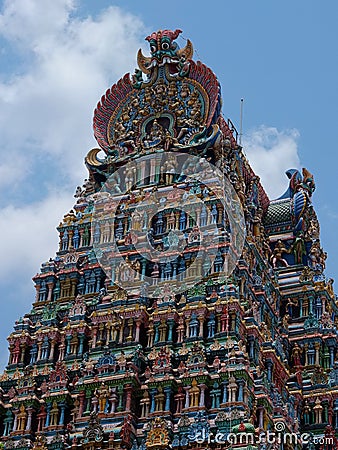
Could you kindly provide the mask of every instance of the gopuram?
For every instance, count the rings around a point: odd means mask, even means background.
[[[235,125],[221,115],[221,88],[214,73],[202,63],[193,61],[193,44],[188,40],[182,49],[176,41],[181,31],[162,30],[149,35],[150,56],[138,53],[138,68],[132,76],[126,75],[104,93],[94,112],[93,126],[98,148],[90,150],[85,159],[89,177],[75,190],[76,205],[58,224],[59,246],[55,256],[42,264],[39,273],[33,278],[36,294],[31,310],[16,322],[9,338],[9,363],[0,378],[0,448],[23,450],[94,449],[158,450],[175,449],[293,449],[332,450],[338,446],[338,306],[332,279],[323,274],[327,255],[321,247],[319,223],[311,201],[315,188],[314,176],[305,168],[286,171],[286,192],[277,199],[270,199],[242,151]]]

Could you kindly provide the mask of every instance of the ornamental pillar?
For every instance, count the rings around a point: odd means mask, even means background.
[[[18,364],[19,360],[20,350],[20,345],[18,340],[16,340],[15,346],[12,353],[13,355],[12,360],[12,364]]]
[[[155,410],[155,395],[157,391],[155,390],[157,389],[152,389],[151,391],[150,389],[151,402],[150,409],[150,413],[153,413]]]
[[[184,324],[182,316],[179,320],[177,330],[177,343],[182,343],[184,338]]]
[[[159,326],[159,342],[165,342],[166,340],[167,328],[167,324],[165,320],[163,319],[162,319]]]
[[[48,427],[50,424],[50,418],[51,406],[52,406],[50,402],[47,406],[47,412],[45,424],[45,427]]]
[[[300,297],[298,300],[299,306],[299,312],[300,310],[299,315],[300,313],[299,317],[302,318],[303,316],[303,298]]]
[[[94,326],[92,329],[93,336],[92,339],[92,348],[95,348],[96,347],[97,335],[97,330],[98,332],[97,326]]]
[[[154,323],[155,332],[154,343],[156,344],[159,340],[159,325],[158,321],[155,325]]]
[[[258,409],[259,415],[259,428],[262,429],[263,429],[264,423],[264,411],[263,407],[261,407]]]
[[[13,428],[12,430],[13,432],[17,431],[18,417],[17,417],[19,410],[17,409],[15,410],[13,410],[14,418]]]
[[[252,360],[254,359],[254,336],[250,335],[248,336],[249,346],[249,359]]]
[[[172,276],[172,280],[176,280],[177,276],[177,263],[175,262],[172,263],[173,271]]]
[[[128,318],[128,323],[129,333],[126,339],[129,342],[133,340],[133,326],[134,322],[132,318],[130,318],[129,320]]]
[[[54,354],[56,342],[55,339],[52,339],[51,342],[51,346],[50,350],[49,359],[51,361],[53,361],[54,357]]]
[[[66,406],[64,402],[60,403],[60,414],[59,425],[64,425],[65,410]]]
[[[199,407],[204,407],[205,405],[205,392],[207,387],[204,383],[198,385],[198,386],[200,390],[200,396],[199,403]]]
[[[125,386],[126,396],[126,398],[125,411],[130,412],[131,408],[131,397],[133,389],[131,385],[129,385],[129,384]]]
[[[82,417],[84,410],[85,395],[85,391],[81,391],[79,394],[79,403],[78,418]]]
[[[140,166],[140,178],[138,178],[138,180],[137,185],[139,186],[144,185],[145,177],[146,160],[142,160]]]
[[[123,342],[123,335],[125,324],[125,320],[123,317],[121,325],[119,332],[119,344],[122,344]]]
[[[168,342],[172,342],[173,338],[173,336],[172,335],[175,322],[173,320],[169,320],[168,323],[168,336],[167,340]]]
[[[28,413],[26,426],[25,430],[30,432],[32,423],[32,417],[33,409],[32,407],[28,407],[27,409],[26,407],[27,415]]]
[[[136,322],[135,338],[135,342],[137,343],[139,342],[140,334],[140,330],[141,322],[142,321],[138,320]]]
[[[305,344],[304,346],[305,362],[305,366],[308,366],[308,346],[309,348],[308,344]]]
[[[77,279],[75,278],[71,278],[71,291],[70,295],[71,297],[75,297],[76,288],[77,284]]]
[[[328,423],[329,422],[328,413],[328,407],[329,407],[327,403],[325,402],[323,405],[323,421],[324,423]]]
[[[117,411],[119,412],[123,411],[123,390],[124,390],[123,386],[120,385],[118,388],[118,402]]]
[[[61,342],[59,346],[59,356],[58,361],[62,361],[64,359],[65,347],[65,339],[63,335],[61,341]]]
[[[272,380],[272,369],[273,365],[272,361],[268,360],[267,362],[266,360],[267,372],[267,378],[268,382],[271,382]]]
[[[71,341],[72,337],[71,335],[67,335],[66,338],[66,356],[70,354],[71,352]]]
[[[42,345],[42,341],[38,341],[37,346],[38,344],[38,351],[37,360],[38,362],[41,358]]]
[[[238,383],[238,402],[242,402],[244,401],[243,394],[244,382],[243,380],[239,380]]]
[[[49,303],[52,299],[53,290],[54,286],[54,282],[48,282],[47,285],[48,291],[47,300]]]
[[[330,368],[333,368],[334,366],[334,348],[333,346],[329,346],[330,363]]]
[[[116,391],[116,387],[113,387],[111,390],[111,395],[109,399],[109,400],[111,403],[111,408],[110,413],[114,413],[116,410],[116,405],[118,398]]]
[[[111,268],[111,281],[110,285],[113,286],[115,282],[116,274],[116,267],[115,262],[113,262]]]
[[[166,411],[170,411],[170,401],[171,391],[171,387],[169,386],[164,388],[164,392],[166,396],[165,402],[165,406],[164,410]]]
[[[223,394],[222,403],[227,403],[228,400],[227,395],[227,381],[223,381],[222,383],[223,387]]]
[[[156,184],[159,182],[160,176],[160,171],[161,161],[158,159],[156,159],[155,174],[154,180]]]
[[[96,413],[97,411],[98,413],[98,405],[99,401],[97,397],[95,396],[91,399],[91,403],[93,407],[92,411]],[[103,410],[102,412],[104,412]]]
[[[333,427],[334,425],[335,429],[338,429],[338,398],[337,398],[334,403],[334,409],[333,407],[334,416]]]
[[[199,224],[200,222],[200,208],[197,208],[196,211],[196,217],[195,221],[196,219],[196,224]]]
[[[237,331],[236,328],[236,313],[232,313],[231,316],[231,321],[230,330],[233,331]]]
[[[243,399],[245,400],[243,400],[245,404],[248,404],[249,394],[249,390],[247,386],[245,384],[244,386],[244,390]]]
[[[155,158],[151,158],[150,161],[150,171],[149,182],[150,184],[154,183],[155,171],[156,160]]]
[[[82,356],[83,352],[84,341],[85,337],[83,333],[81,333],[77,336],[79,337],[79,347],[78,351],[77,356]]]
[[[203,331],[204,322],[204,318],[203,316],[199,316],[198,318],[199,324],[199,330],[198,337],[199,337],[203,338],[204,330]]]
[[[319,359],[320,355],[319,354],[320,344],[319,342],[315,342],[314,346],[315,348],[315,365],[319,366],[320,364],[320,357]]]
[[[9,352],[8,365],[12,364],[13,362],[13,350],[14,348],[12,343],[8,348]]]
[[[146,261],[142,259],[141,264],[141,275],[140,279],[143,281],[145,277],[147,264],[146,265]]]
[[[100,345],[104,345],[103,344],[102,340],[103,342],[104,328],[104,323],[100,323],[98,327],[98,340],[100,344]]]
[[[190,386],[186,386],[182,388],[185,390],[185,404],[184,408],[189,408],[189,392]]]
[[[309,298],[309,314],[310,316],[313,312],[313,298]]]
[[[164,268],[165,264],[163,263],[159,263],[160,277],[160,281],[164,281]]]
[[[88,415],[90,414],[91,402],[91,391],[86,391],[86,409],[84,413],[84,415]]]
[[[154,336],[154,327],[152,323],[150,323],[147,331],[148,341],[147,345],[148,347],[152,347],[153,346]]]
[[[20,363],[23,364],[24,364],[25,353],[25,349],[26,345],[25,343],[21,343],[20,346]]]
[[[41,285],[37,284],[35,285],[36,291],[35,302],[39,302],[40,294]]]
[[[185,333],[185,334],[188,338],[190,336],[189,327],[190,322],[190,318],[187,318],[185,321],[186,328]]]
[[[96,274],[96,282],[95,291],[98,292],[100,291],[101,283],[101,278],[100,274]]]

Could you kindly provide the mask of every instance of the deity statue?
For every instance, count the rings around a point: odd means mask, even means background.
[[[104,413],[106,410],[107,401],[110,395],[109,388],[104,384],[106,383],[102,382],[100,387],[97,389],[95,393],[99,401],[99,412]]]
[[[306,250],[305,246],[304,237],[303,233],[301,231],[296,237],[292,245],[290,250],[293,252],[295,259],[295,264],[302,264],[303,262],[303,258],[306,254]]]
[[[124,178],[126,190],[129,191],[130,191],[135,184],[136,182],[136,166],[134,161],[129,161],[127,164],[125,171],[124,169],[124,174],[125,178]]]
[[[161,169],[164,174],[164,180],[165,184],[169,185],[173,183],[176,170],[178,164],[175,155],[169,155]]]
[[[199,386],[198,388],[196,379],[193,379],[191,388],[189,389],[189,393],[190,407],[198,407],[199,403],[199,399],[200,391]]]
[[[292,355],[293,361],[295,366],[300,366],[301,364],[301,356],[302,350],[296,342],[292,351]]]
[[[272,264],[274,268],[281,267],[287,267],[288,265],[287,261],[282,257],[283,253],[289,253],[289,251],[284,245],[281,240],[278,240],[273,251],[273,253],[271,257]]]

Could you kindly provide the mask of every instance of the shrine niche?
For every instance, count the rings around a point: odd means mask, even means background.
[[[160,418],[156,418],[149,424],[149,430],[147,434],[146,443],[147,448],[156,449],[163,449],[168,448],[169,440],[168,426],[169,424],[164,420]]]

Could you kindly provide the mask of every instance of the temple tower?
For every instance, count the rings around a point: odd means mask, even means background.
[[[57,255],[44,263],[34,280],[36,294],[31,310],[16,322],[9,340],[9,363],[0,379],[0,429],[4,447],[20,449],[165,449],[174,448],[329,449],[338,443],[335,435],[338,424],[337,302],[332,283],[324,274],[326,254],[320,244],[319,225],[311,200],[315,185],[312,174],[307,170],[288,170],[289,188],[277,200],[270,200],[239,146],[235,125],[221,115],[221,89],[215,74],[201,62],[194,62],[192,42],[181,49],[176,41],[181,31],[161,30],[148,36],[150,57],[138,52],[138,68],[132,76],[127,74],[105,92],[95,110],[93,125],[99,148],[91,149],[84,160],[89,174],[82,187],[76,188],[74,208],[65,215],[57,228],[60,238]],[[307,448],[303,433],[315,435]],[[258,436],[271,437],[267,447]]]

